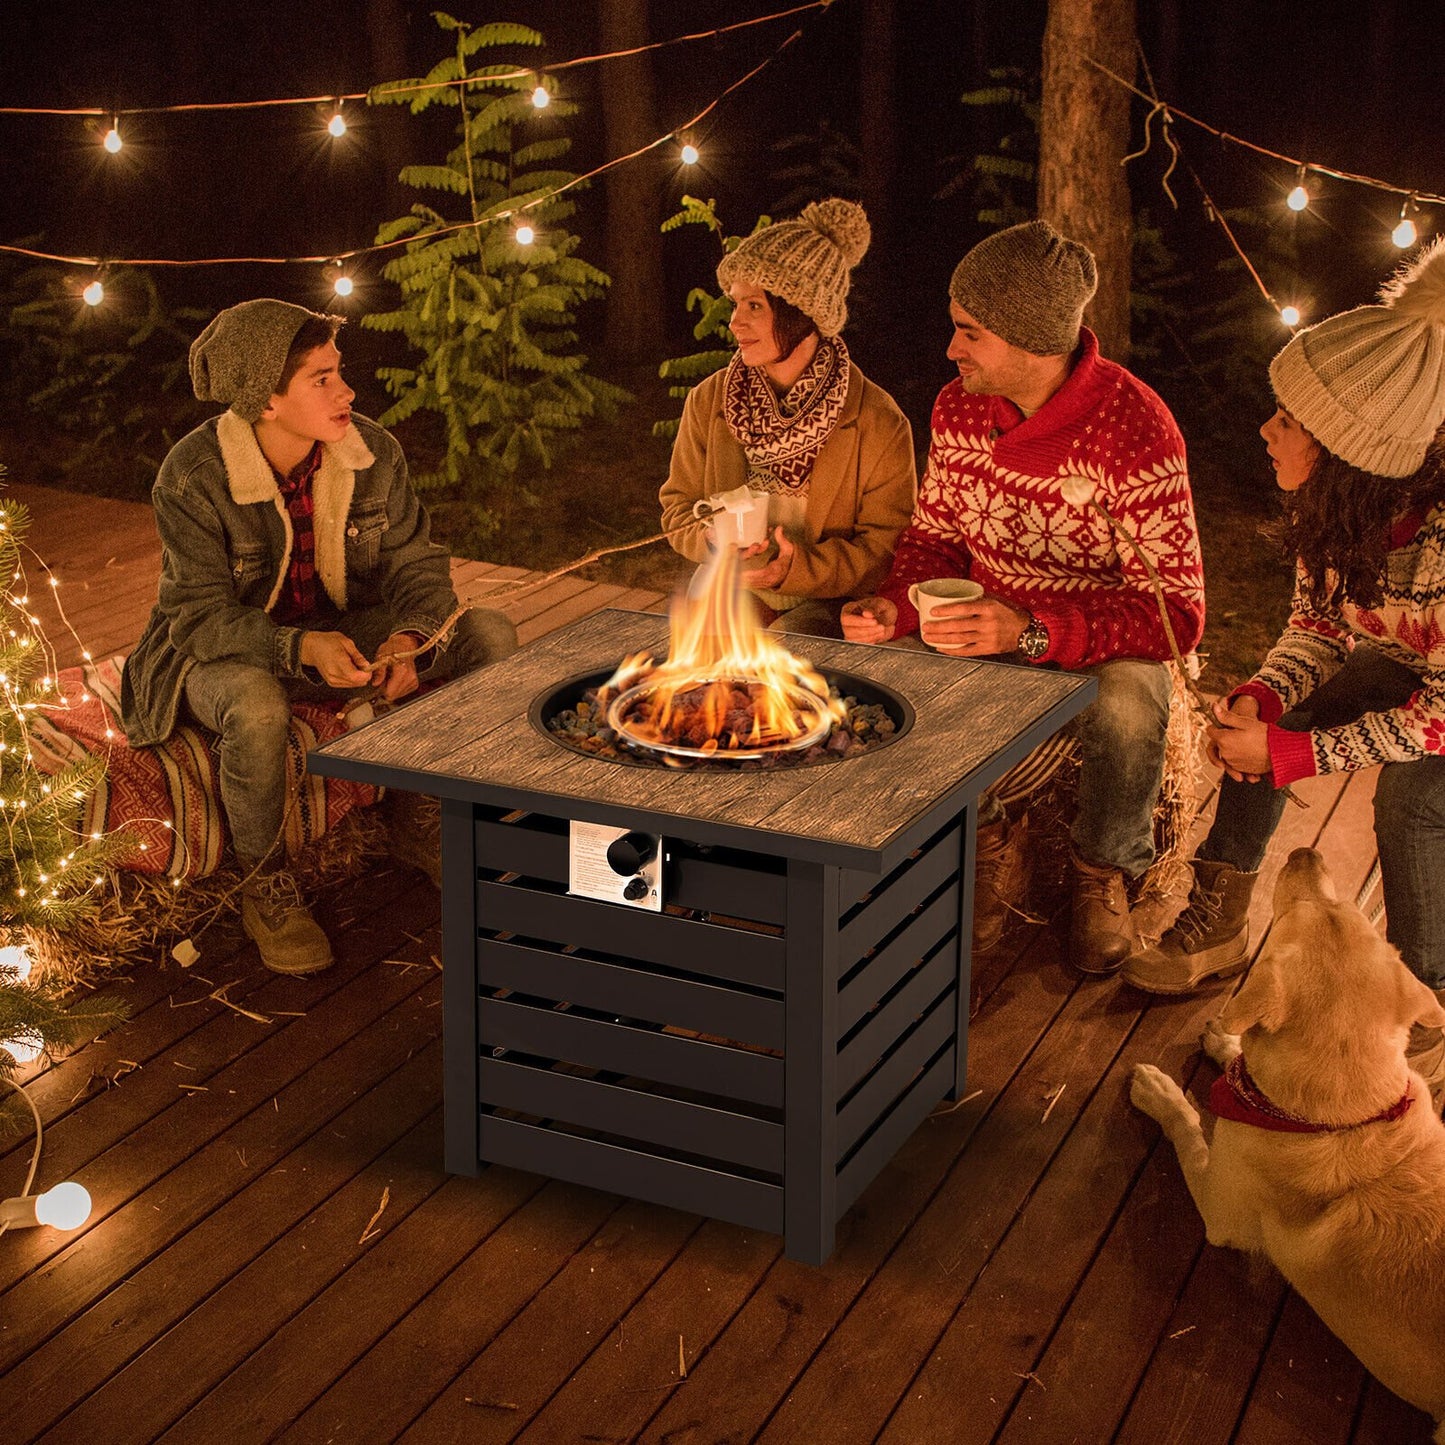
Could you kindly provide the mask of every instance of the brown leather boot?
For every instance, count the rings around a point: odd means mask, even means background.
[[[1026,849],[1027,833],[1027,814],[1011,822],[1006,816],[996,822],[979,826],[977,833],[972,949],[975,956],[996,947],[1002,939],[1012,907],[1020,907],[1027,891],[1028,873]]]
[[[1072,851],[1070,855],[1074,873],[1072,912],[1069,943],[1070,961],[1077,970],[1088,975],[1106,975],[1117,971],[1139,943],[1132,922],[1124,875],[1119,869],[1091,864]]]
[[[1243,970],[1248,960],[1248,912],[1258,873],[1242,873],[1224,863],[1195,860],[1192,866],[1194,876],[1188,901],[1178,918],[1158,944],[1131,957],[1122,971],[1126,981],[1143,991],[1169,995],[1188,994],[1208,980],[1226,977]]]
[[[309,912],[291,875],[280,870],[257,873],[243,886],[241,912],[244,931],[256,944],[263,963],[268,969],[282,974],[303,975],[325,970],[333,961],[332,950],[325,934]]]

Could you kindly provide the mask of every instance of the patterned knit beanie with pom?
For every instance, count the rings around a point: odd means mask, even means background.
[[[1270,379],[1277,400],[1325,449],[1355,467],[1383,477],[1404,478],[1418,470],[1445,417],[1445,238],[1441,238],[1403,265],[1380,292],[1380,303],[1342,312],[1296,334],[1270,363]]]
[[[838,197],[809,204],[795,220],[780,221],[752,234],[722,260],[717,269],[717,278],[724,291],[737,281],[755,285],[798,308],[814,322],[823,338],[838,335],[846,320],[850,272],[866,252],[872,232],[862,206]]]

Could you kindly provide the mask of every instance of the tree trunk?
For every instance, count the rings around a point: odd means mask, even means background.
[[[1128,360],[1130,341],[1129,299],[1133,232],[1131,202],[1126,174],[1120,162],[1128,150],[1130,94],[1087,63],[1090,56],[1128,80],[1135,78],[1135,0],[1050,0],[1043,47],[1043,99],[1041,116],[1038,204],[1039,214],[1065,234],[1089,246],[1098,261],[1099,287],[1086,319],[1098,335],[1101,352],[1122,363]]]
[[[889,249],[893,199],[896,194],[897,135],[895,117],[896,20],[895,0],[865,0],[860,55],[860,198],[872,226],[873,244],[881,254]]]
[[[658,348],[663,287],[659,172],[656,154],[610,169],[605,178],[607,213],[605,268],[612,278],[607,301],[607,350],[617,360],[637,360],[653,356]],[[609,158],[630,153],[657,138],[657,124],[650,56],[646,54],[606,61],[602,84],[605,148]],[[648,0],[598,0],[601,49],[609,52],[649,43]]]
[[[409,75],[407,21],[404,0],[366,0],[366,24],[371,70],[367,88],[383,82],[403,79]],[[365,124],[372,134],[373,146],[380,154],[385,177],[383,194],[378,197],[381,213],[389,216],[404,212],[410,204],[409,194],[398,182],[399,173],[409,163],[407,111],[399,106],[379,106],[365,111]]]

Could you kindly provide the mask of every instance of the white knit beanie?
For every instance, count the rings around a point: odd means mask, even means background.
[[[753,284],[793,305],[813,321],[824,338],[839,334],[846,320],[851,269],[861,260],[871,240],[871,230],[862,206],[840,198],[831,198],[807,205],[797,219],[774,223],[748,237],[722,260],[716,269],[719,283],[725,291],[736,281]]]
[[[1445,238],[1440,238],[1401,268],[1380,292],[1380,304],[1362,306],[1336,315],[1296,334],[1271,362],[1270,379],[1277,400],[1325,449],[1361,471],[1401,479],[1417,471],[1445,418]]]

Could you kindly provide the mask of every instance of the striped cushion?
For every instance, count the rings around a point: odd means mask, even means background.
[[[64,702],[34,715],[31,749],[40,771],[50,774],[90,753],[106,757],[107,774],[84,805],[80,825],[85,833],[128,831],[143,845],[124,864],[129,870],[181,879],[209,876],[220,865],[228,840],[220,798],[219,739],[196,724],[182,725],[162,746],[130,749],[119,722],[120,671],[124,656],[61,671],[57,679]],[[335,826],[352,808],[376,802],[377,789],[357,782],[309,775],[304,764],[309,750],[345,731],[341,722],[326,706],[299,703],[293,706],[287,753],[288,793],[294,800],[286,818],[285,845],[291,856]]]

